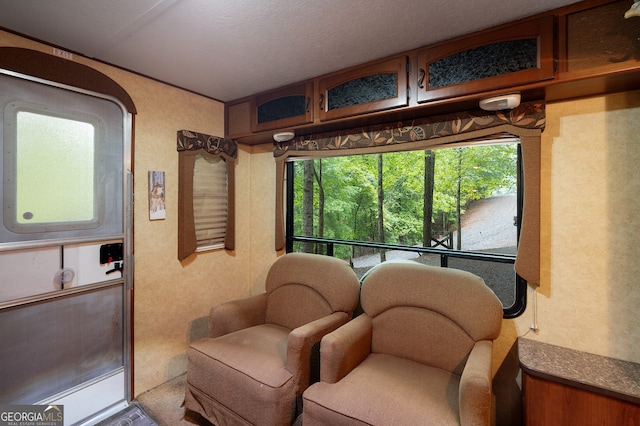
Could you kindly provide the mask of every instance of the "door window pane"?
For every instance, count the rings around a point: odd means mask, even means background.
[[[98,237],[109,239],[121,238],[123,231],[123,163],[125,123],[122,106],[110,100],[65,90],[28,80],[0,74],[0,146],[0,175],[3,181],[0,190],[0,250],[7,248],[23,248],[23,245],[40,244],[45,240],[61,240],[77,242]]]
[[[16,178],[16,198],[15,221],[20,224],[87,221],[94,221],[94,154],[95,146],[93,125],[89,123],[24,111],[20,111],[17,115]]]

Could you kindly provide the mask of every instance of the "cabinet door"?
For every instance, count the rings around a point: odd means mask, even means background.
[[[554,74],[553,57],[553,16],[549,16],[483,32],[427,47],[418,52],[419,73],[418,78],[418,102],[425,102],[497,89],[507,88],[553,78]]]
[[[398,57],[360,67],[338,74],[333,75],[319,80],[319,116],[321,121],[384,110],[408,105],[407,74],[407,56]]]
[[[251,135],[251,115],[252,102],[249,100],[245,100],[240,102],[230,103],[225,104],[225,137],[233,139],[239,137]]]
[[[564,73],[572,73],[578,78],[588,74],[599,72],[612,72],[640,66],[640,18],[625,18],[625,13],[629,8],[631,2],[627,0],[619,0],[614,2],[583,10],[559,17],[559,78],[565,78]]]
[[[523,377],[524,395],[524,426],[547,426],[562,425],[567,426],[598,425],[637,425],[637,421],[640,415],[640,405],[608,395],[606,391],[602,389],[602,393],[598,393],[554,381],[535,377],[525,373]]]
[[[251,113],[252,131],[255,132],[285,128],[310,123],[313,121],[313,114],[311,106],[313,90],[313,82],[309,81],[257,95],[253,98],[252,102]]]

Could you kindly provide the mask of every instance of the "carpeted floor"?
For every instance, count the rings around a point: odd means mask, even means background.
[[[185,409],[182,404],[184,399],[184,395],[186,382],[186,373],[140,395],[136,399],[135,403],[139,404],[150,417],[160,426],[215,426],[197,413],[189,411],[185,413]],[[300,416],[292,426],[302,426],[302,420]]]
[[[212,426],[212,424],[198,414],[191,412],[186,413],[183,405],[186,375],[181,375],[161,385],[138,396],[136,400],[159,426]]]

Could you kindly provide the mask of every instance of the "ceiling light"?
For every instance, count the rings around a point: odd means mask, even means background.
[[[487,111],[494,111],[517,108],[520,104],[521,97],[519,93],[503,95],[482,99],[479,104],[480,108]]]
[[[294,138],[295,134],[293,131],[287,131],[283,132],[273,133],[273,139],[277,142],[285,142],[290,140]]]

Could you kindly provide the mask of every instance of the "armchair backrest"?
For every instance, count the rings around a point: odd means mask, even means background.
[[[336,312],[344,312],[351,316],[358,300],[359,294],[359,282],[355,273],[345,261],[328,256],[304,253],[289,253],[277,259],[270,269],[266,279],[267,304],[265,322],[276,324],[293,329],[307,323]]]
[[[372,352],[392,354],[460,374],[476,341],[498,338],[500,331],[503,311],[500,301],[479,276],[460,270],[423,265],[416,262],[388,262],[377,266],[362,282],[361,303],[364,313],[372,318]]]

